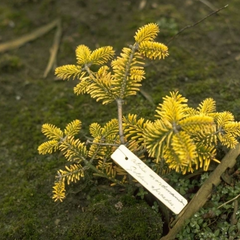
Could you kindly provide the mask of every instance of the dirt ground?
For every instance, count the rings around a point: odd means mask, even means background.
[[[75,48],[82,43],[93,49],[102,46],[110,45],[119,53],[123,47],[133,43],[133,36],[136,29],[149,22],[158,22],[161,31],[158,40],[169,46],[169,57],[164,60],[146,63],[146,79],[143,84],[143,88],[151,97],[155,105],[172,90],[178,89],[194,106],[207,97],[213,97],[217,103],[217,109],[231,111],[238,121],[240,118],[240,82],[239,75],[240,53],[240,17],[239,13],[240,1],[236,0],[203,1],[191,0],[180,1],[152,0],[145,1],[77,0],[0,0],[0,45],[30,33],[56,19],[61,19],[62,32],[56,65],[75,64]],[[95,204],[99,201],[114,205],[123,197],[121,191],[107,188],[96,179],[79,194],[80,185],[71,188],[67,198],[63,203],[54,203],[51,198],[55,172],[64,165],[64,159],[58,156],[38,156],[37,148],[44,140],[41,130],[42,124],[47,122],[62,127],[74,119],[81,119],[86,133],[88,125],[95,121],[102,123],[116,116],[116,106],[105,107],[86,96],[75,96],[72,89],[76,82],[57,80],[52,70],[45,79],[43,75],[49,59],[56,28],[32,41],[16,49],[0,52],[0,204],[0,239],[139,239],[137,234],[128,238],[118,228],[107,228],[111,221],[105,218],[106,223],[104,227],[92,222],[85,213],[87,200]],[[154,106],[140,94],[126,105],[125,113],[130,112],[145,116],[154,115]],[[151,213],[144,204],[141,217],[148,216],[143,229],[148,232],[145,239],[156,239],[162,226],[160,217]],[[229,4],[227,8],[197,24],[212,12]],[[122,221],[120,216],[116,217],[116,212],[111,223]],[[159,225],[144,229],[146,224],[153,225],[157,218]],[[88,211],[94,215],[98,208],[91,207]],[[82,224],[81,218],[86,218],[86,225]],[[131,222],[126,224],[125,233],[129,228]],[[179,31],[186,27],[184,31],[177,35]],[[111,195],[110,201],[105,195]]]

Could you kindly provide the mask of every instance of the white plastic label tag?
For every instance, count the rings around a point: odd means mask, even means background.
[[[187,200],[182,196],[166,182],[150,168],[134,154],[126,147],[124,145],[120,145],[116,150],[111,156],[114,161],[118,164],[148,190],[164,204],[176,214],[180,213],[182,209],[186,206]]]

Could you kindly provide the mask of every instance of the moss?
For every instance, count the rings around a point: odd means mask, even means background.
[[[143,200],[138,202],[131,197],[123,196],[110,196],[102,198],[102,194],[95,197],[96,202],[89,205],[84,213],[82,213],[75,223],[67,232],[67,239],[91,240],[98,239],[110,240],[114,239],[119,240],[156,239],[161,237],[163,223],[160,215],[155,213]]]
[[[5,230],[3,235],[1,236],[2,238],[0,239],[7,239],[11,240],[18,239],[36,239],[36,240],[40,238],[40,234],[35,231],[35,230],[38,226],[39,223],[34,219],[29,219],[22,219],[18,222],[15,222],[15,226],[13,226],[5,224],[4,229]]]
[[[160,27],[161,31],[161,33],[164,37],[175,36],[173,35],[177,34],[178,30],[178,25],[175,19],[170,17],[166,18],[168,17],[161,17],[157,22],[157,23]]]
[[[23,64],[21,60],[18,56],[7,54],[5,54],[1,56],[0,61],[0,71],[8,73],[20,70],[23,66]]]
[[[8,27],[11,27],[11,31],[14,31],[15,34],[22,33],[26,33],[27,29],[28,30],[32,23],[30,19],[24,14],[23,13],[19,8],[17,9],[10,7],[9,6],[5,7],[0,6],[0,16],[1,14],[0,21],[0,28],[4,29]],[[14,5],[14,3],[12,2],[10,3]]]

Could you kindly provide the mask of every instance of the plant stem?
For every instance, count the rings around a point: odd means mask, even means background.
[[[121,144],[124,144],[125,143],[123,130],[123,126],[122,122],[123,114],[122,109],[123,101],[124,100],[120,99],[115,100],[117,101],[118,111],[118,118],[119,128],[119,132],[120,140]]]
[[[118,112],[118,118],[119,128],[119,132],[120,140],[121,144],[125,144],[123,129],[122,118],[123,120],[123,115],[122,106],[124,101],[121,99],[117,99],[116,102],[117,100]],[[128,189],[128,193],[131,194],[132,194],[132,182],[133,184],[132,178],[130,174],[126,175],[128,176],[128,183],[129,181]]]

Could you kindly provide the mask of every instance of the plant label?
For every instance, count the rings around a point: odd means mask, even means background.
[[[166,182],[150,168],[134,154],[126,147],[124,145],[120,145],[116,150],[111,156],[114,161],[118,164],[148,190],[164,204],[176,214],[180,213],[187,203],[187,200],[182,196]]]

